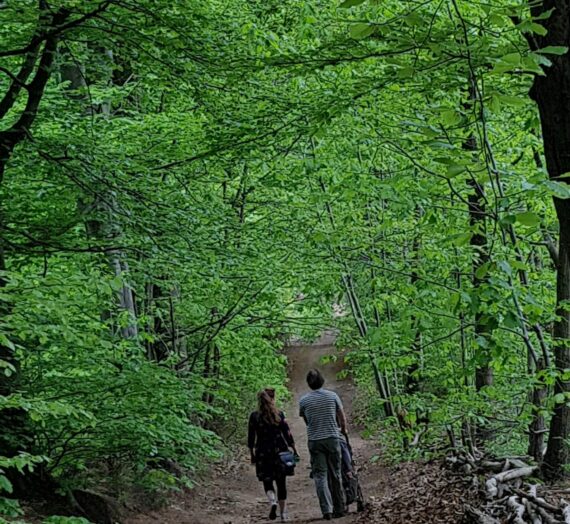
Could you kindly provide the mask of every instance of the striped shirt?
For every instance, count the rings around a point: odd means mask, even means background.
[[[299,403],[300,411],[300,416],[305,418],[307,425],[307,433],[309,441],[320,440],[333,437],[337,438],[341,437],[336,415],[338,409],[342,409],[342,404],[340,399],[337,394],[329,390],[323,388],[309,392],[301,398]]]

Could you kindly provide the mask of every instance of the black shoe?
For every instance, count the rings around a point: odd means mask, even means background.
[[[341,518],[347,515],[347,512],[345,511],[341,512],[335,512],[332,514],[332,518],[334,519]]]
[[[269,516],[270,521],[271,520],[275,520],[277,517],[277,504],[272,504]]]
[[[332,518],[332,513],[326,513],[323,515],[323,519],[326,520],[331,520]]]

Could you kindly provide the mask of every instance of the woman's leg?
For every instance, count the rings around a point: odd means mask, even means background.
[[[286,501],[287,497],[286,480],[286,476],[276,478],[277,492],[277,496],[279,504],[280,509],[280,513],[283,519],[286,514]]]
[[[273,485],[273,481],[269,480],[264,480],[263,483],[264,489],[266,493],[268,499],[271,505],[271,508],[269,516],[270,519],[273,520],[276,518],[277,502],[276,496]]]

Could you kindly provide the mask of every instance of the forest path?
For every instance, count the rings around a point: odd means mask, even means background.
[[[127,519],[126,524],[147,524],[151,522],[173,524],[243,524],[268,522],[269,505],[265,497],[261,483],[256,479],[254,467],[244,459],[235,465],[226,473],[219,472],[192,493],[176,498],[168,508],[140,515]],[[350,421],[352,417],[354,387],[350,379],[338,380],[337,375],[343,368],[342,359],[325,364],[321,363],[321,358],[336,353],[329,336],[324,335],[319,344],[308,346],[294,346],[287,349],[289,361],[289,387],[292,399],[284,407],[301,459],[294,476],[288,479],[288,510],[291,523],[304,523],[322,521],[313,482],[309,477],[309,453],[307,447],[305,424],[298,415],[298,400],[308,390],[305,380],[306,372],[312,367],[318,367],[324,374],[326,381],[325,387],[337,392],[341,398]],[[387,471],[379,463],[371,464],[370,459],[377,451],[373,442],[361,438],[358,431],[353,426],[350,433],[351,443],[359,469],[360,482],[366,499],[369,495],[378,494],[387,480]],[[356,513],[356,504],[351,504],[349,516],[333,521],[341,524],[354,523],[361,514]]]

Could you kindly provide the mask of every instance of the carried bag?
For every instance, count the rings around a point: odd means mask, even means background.
[[[280,430],[280,437],[288,451],[279,452],[279,465],[281,469],[285,476],[292,476],[294,475],[296,463],[295,456],[288,448],[287,440]]]
[[[279,452],[279,465],[285,476],[293,476],[295,471],[296,464],[294,454],[290,451]]]

